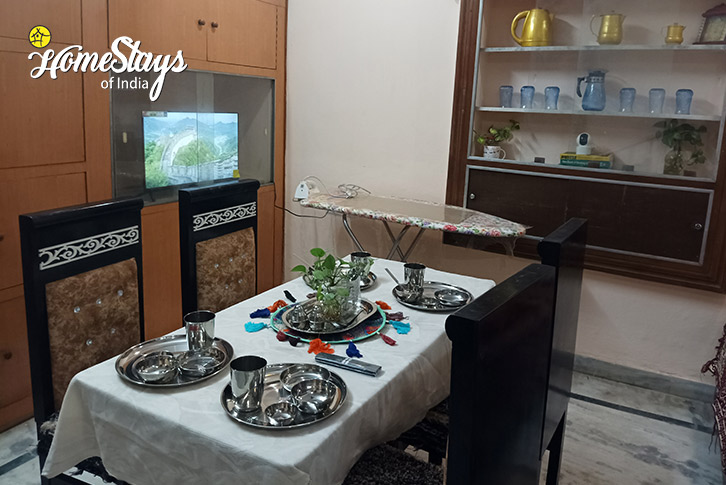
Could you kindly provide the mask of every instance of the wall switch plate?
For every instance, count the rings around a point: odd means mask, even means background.
[[[307,184],[303,181],[301,181],[296,188],[295,193],[293,197],[293,201],[298,201],[303,199],[307,199],[309,196],[309,188]]]

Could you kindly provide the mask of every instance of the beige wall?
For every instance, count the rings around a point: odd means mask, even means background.
[[[380,195],[392,195],[444,202],[458,25],[458,0],[290,0],[288,33],[287,194],[293,194],[298,181],[308,175],[319,176],[331,191],[340,183],[356,183]],[[586,271],[577,344],[577,353],[619,364],[705,382],[712,380],[700,376],[700,366],[711,357],[726,316],[726,296]],[[502,281],[530,261],[442,245],[440,234],[428,231],[411,258],[435,268]],[[354,249],[337,216],[330,215],[323,219],[302,219],[286,216],[285,264],[288,268],[311,259],[307,251],[319,245],[342,256]],[[387,237],[379,222],[353,218],[352,223],[365,248],[378,256],[385,256],[388,246]],[[323,214],[287,201],[289,209],[309,215]]]

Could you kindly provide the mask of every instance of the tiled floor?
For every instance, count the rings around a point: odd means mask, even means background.
[[[677,485],[684,484],[723,485],[717,444],[711,435],[712,418],[709,404],[582,374],[575,374],[573,389],[574,398],[570,402],[560,485],[630,485]],[[39,485],[38,462],[34,452],[34,428],[30,420],[0,435],[0,485]]]

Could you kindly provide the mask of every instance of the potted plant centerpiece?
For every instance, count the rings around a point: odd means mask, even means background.
[[[293,267],[292,271],[302,273],[305,283],[316,291],[316,298],[322,307],[326,321],[340,322],[345,321],[348,317],[352,317],[357,309],[360,292],[360,277],[367,274],[372,264],[372,260],[362,264],[352,264],[333,255],[320,248],[314,248],[309,251],[316,258],[311,266],[300,265]]]
[[[684,175],[684,168],[705,163],[705,156],[702,148],[704,145],[701,135],[707,131],[706,127],[702,125],[697,128],[689,123],[680,123],[674,119],[669,121],[662,121],[658,122],[653,126],[662,129],[656,132],[656,138],[661,139],[662,143],[671,149],[665,156],[663,173],[669,175]],[[691,155],[687,158],[683,155],[683,151],[689,151]]]
[[[506,158],[506,152],[499,145],[499,143],[509,141],[514,137],[512,132],[520,129],[520,124],[515,120],[510,120],[510,124],[499,128],[492,125],[488,128],[487,132],[483,134],[479,134],[474,129],[475,141],[483,147],[483,156],[486,158]]]

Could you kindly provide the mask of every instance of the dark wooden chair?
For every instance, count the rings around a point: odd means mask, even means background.
[[[548,389],[542,435],[541,456],[548,449],[550,453],[547,472],[547,484],[556,484],[559,476],[567,410],[571,388],[582,281],[584,259],[587,237],[587,219],[572,218],[542,240],[537,247],[543,264],[554,267],[556,271],[555,304],[551,337],[551,349],[549,363]]]
[[[89,204],[19,216],[26,314],[28,334],[34,414],[39,436],[38,452],[42,469],[50,444],[54,422],[72,377],[82,370],[114,356],[144,339],[141,227],[140,211],[144,203],[140,198]],[[79,463],[78,468],[110,478],[97,457]],[[52,483],[79,483],[75,478],[63,475],[53,479]],[[43,484],[52,482],[43,478]]]
[[[216,312],[248,298],[256,294],[256,242],[257,220],[257,194],[260,184],[255,180],[242,180],[215,184],[204,187],[179,190],[179,208],[182,296],[182,307],[184,314],[200,309]]]
[[[547,390],[548,339],[554,310],[555,268],[533,263],[446,319],[446,332],[452,343],[451,392],[449,399],[450,412],[447,482],[451,484],[536,484],[539,476],[541,434]],[[414,457],[403,458],[397,457],[390,467],[382,466],[378,447],[363,455],[346,480],[346,484],[436,483],[435,468],[422,466]],[[419,480],[401,481],[406,476],[419,476]]]
[[[540,456],[544,455],[545,449],[550,451],[547,473],[547,484],[556,484],[559,473],[567,408],[571,386],[585,247],[587,236],[587,220],[572,218],[538,243],[538,249],[543,264],[554,267],[556,271],[555,304],[551,318],[551,330],[547,338],[550,348],[547,366],[549,370],[545,381],[548,387],[540,443]],[[428,413],[426,418],[401,436],[397,442],[428,451],[432,461],[438,464],[446,453],[450,422],[450,403],[448,398]]]
[[[449,400],[450,417],[447,479],[450,484],[479,484],[536,485],[539,477],[541,453],[542,425],[547,394],[547,379],[549,359],[549,343],[554,307],[555,269],[549,266],[534,264],[523,269],[448,318],[446,322],[446,332],[452,344],[451,390]]]

